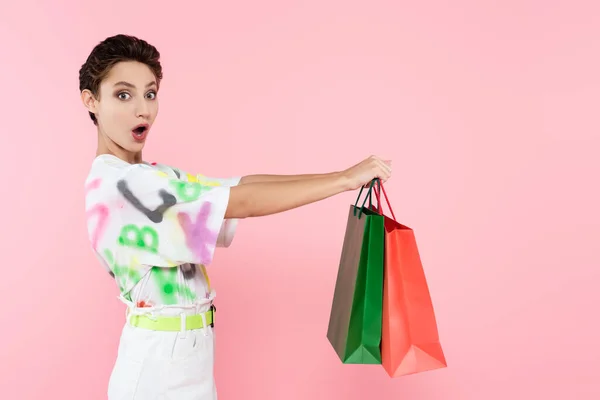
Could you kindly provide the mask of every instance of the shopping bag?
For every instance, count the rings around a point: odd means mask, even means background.
[[[382,365],[391,378],[447,367],[447,363],[440,342],[435,314],[426,278],[420,257],[414,231],[410,228],[397,222],[383,186],[379,180],[373,191],[377,199],[377,207],[370,205],[370,209],[383,216],[385,231],[384,279],[383,296],[382,340],[381,345]],[[381,193],[382,191],[393,218],[384,216],[381,207]]]
[[[365,205],[368,195],[361,206],[357,206],[363,190],[361,187],[356,203],[350,207],[331,309],[327,337],[340,359],[346,364],[381,364],[380,350],[382,322],[383,278],[384,238],[384,218],[376,213],[367,209]],[[368,193],[372,192],[374,182],[371,182]]]

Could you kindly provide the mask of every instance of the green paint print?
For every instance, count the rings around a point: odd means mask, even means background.
[[[136,283],[140,281],[143,276],[135,269],[124,266],[117,265],[114,259],[113,255],[111,251],[105,248],[104,253],[105,257],[113,273],[121,291],[125,290],[128,282]]]
[[[195,293],[186,285],[179,284],[177,281],[178,268],[167,268],[153,267],[151,271],[151,278],[154,279],[159,289],[165,304],[177,304],[179,296],[191,301],[194,301],[197,297]]]
[[[200,184],[196,182],[192,182],[178,181],[172,180],[171,184],[176,191],[177,196],[184,201],[193,201],[197,200],[202,193],[205,188]]]
[[[139,227],[135,225],[130,224],[124,226],[121,231],[118,241],[123,246],[139,248],[139,249],[153,253],[157,253],[159,241],[158,234],[156,230],[148,226]]]

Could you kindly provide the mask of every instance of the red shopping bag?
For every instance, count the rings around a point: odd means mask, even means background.
[[[383,215],[381,208],[381,192],[382,190],[393,218],[384,215],[385,237],[383,305],[382,337],[381,348],[383,367],[391,377],[396,377],[447,367],[447,363],[440,343],[436,319],[428,286],[416,242],[414,231],[410,228],[397,222],[383,186],[379,181],[375,193],[377,200],[377,208],[370,206],[373,210]]]

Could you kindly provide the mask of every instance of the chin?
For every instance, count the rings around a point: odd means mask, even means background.
[[[145,146],[145,143],[141,143],[143,144],[135,144],[128,147],[127,150],[132,153],[138,153],[142,151]]]
[[[135,142],[127,142],[129,143],[120,144],[120,147],[124,149],[126,151],[130,153],[135,154],[141,152],[145,146],[145,142],[139,142],[141,143]]]

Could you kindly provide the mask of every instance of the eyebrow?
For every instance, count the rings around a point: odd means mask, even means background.
[[[130,88],[135,89],[135,86],[132,84],[128,82],[124,81],[119,81],[121,82],[117,82],[114,86],[125,86]],[[146,88],[148,88],[154,85],[156,86],[156,81],[152,81],[146,85]]]

